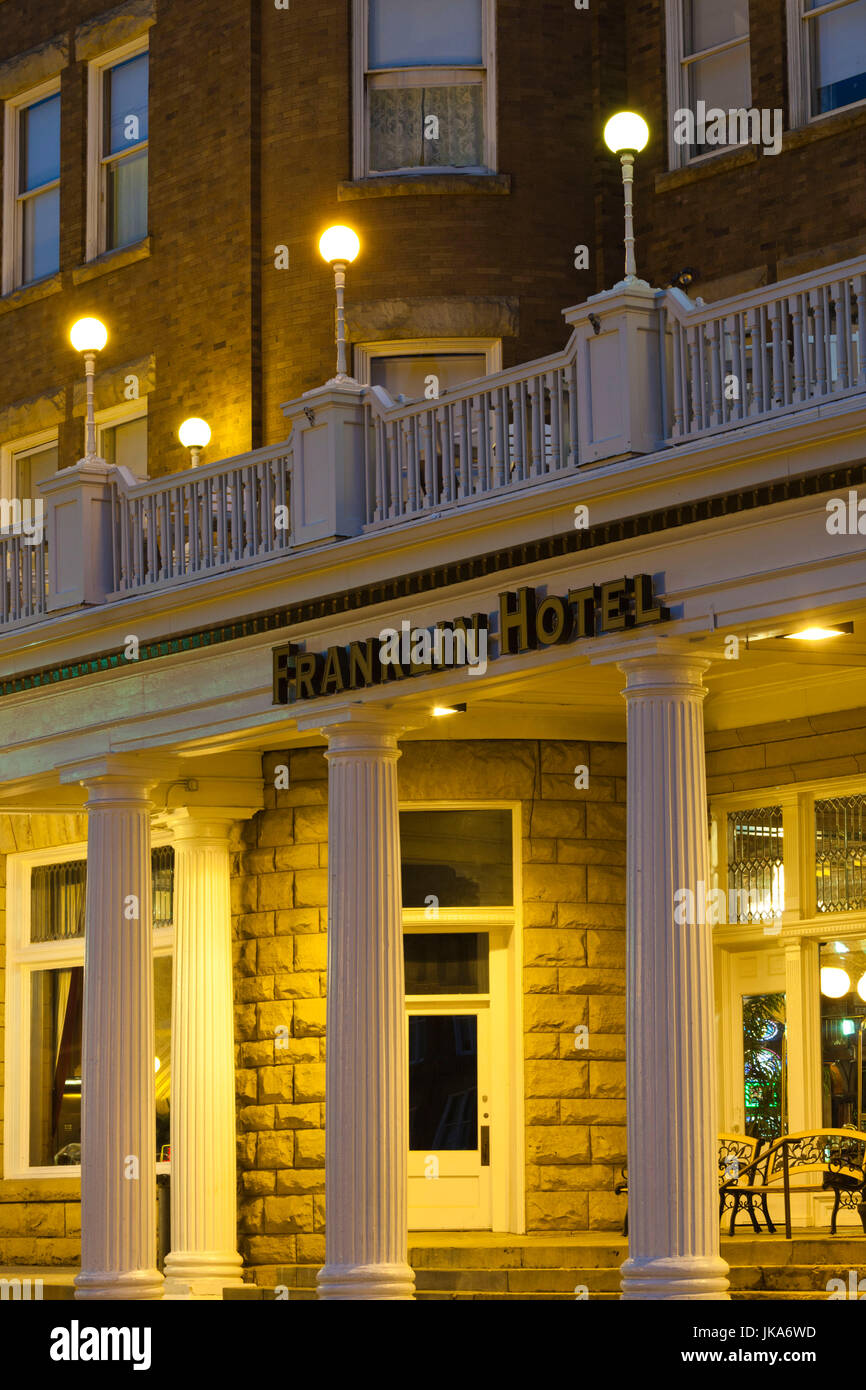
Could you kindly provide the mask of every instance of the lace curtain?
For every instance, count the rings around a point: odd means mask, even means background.
[[[457,86],[441,86],[398,88],[370,87],[370,168],[378,172],[412,168],[459,168],[484,166],[484,138],[481,82]]]

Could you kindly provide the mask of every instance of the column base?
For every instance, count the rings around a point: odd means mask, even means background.
[[[80,1272],[74,1280],[75,1300],[110,1301],[124,1301],[157,1300],[163,1298],[164,1284],[163,1276],[157,1269],[128,1271]]]
[[[173,1299],[221,1299],[223,1288],[243,1286],[242,1272],[243,1258],[235,1252],[179,1252],[170,1252],[165,1259],[165,1297]]]
[[[730,1299],[728,1275],[730,1268],[722,1258],[710,1256],[675,1256],[677,1257],[628,1259],[621,1267],[622,1300],[626,1301],[649,1300],[703,1300],[722,1301]]]
[[[323,1300],[413,1300],[415,1296],[415,1282],[414,1271],[406,1264],[331,1265],[320,1270],[317,1277],[318,1299]]]

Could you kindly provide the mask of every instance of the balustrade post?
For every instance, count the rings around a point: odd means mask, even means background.
[[[293,434],[292,504],[294,544],[300,547],[311,543],[359,535],[366,524],[375,518],[367,514],[367,483],[364,464],[365,388],[354,385],[337,385],[329,383],[281,406]]]

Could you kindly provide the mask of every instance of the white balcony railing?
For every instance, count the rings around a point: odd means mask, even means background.
[[[578,468],[577,387],[577,346],[574,334],[565,352],[466,384],[436,400],[397,405],[382,387],[370,387],[365,402],[365,424],[368,524],[393,522],[537,484]]]
[[[257,563],[291,548],[290,511],[291,445],[284,444],[130,487],[121,474],[112,481],[113,540],[115,597],[165,586],[169,583]]]
[[[671,331],[671,425],[669,441],[674,443],[769,418],[866,389],[866,352],[862,335],[866,317],[866,256],[705,306],[696,306],[678,290],[665,291],[663,324]]]
[[[46,537],[31,545],[21,533],[0,532],[0,627],[25,626],[60,611],[168,588],[239,568],[263,564],[285,553],[470,507],[482,500],[524,494],[575,475],[593,463],[644,455],[866,392],[866,256],[709,305],[694,303],[679,291],[627,285],[566,312],[574,332],[563,352],[468,383],[436,400],[397,404],[379,387],[357,389],[333,382],[283,407],[290,423],[287,442],[203,467],[140,482],[124,471],[84,461],[45,483]]]
[[[41,616],[46,610],[47,596],[46,551],[44,536],[33,545],[21,534],[6,533],[0,537],[0,627]]]

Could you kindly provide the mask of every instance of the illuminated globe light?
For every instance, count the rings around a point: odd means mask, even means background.
[[[604,129],[604,140],[610,150],[616,154],[631,152],[638,153],[644,149],[649,139],[649,128],[645,120],[634,112],[622,111],[610,118]]]
[[[360,241],[356,233],[349,227],[342,225],[335,225],[326,230],[319,242],[319,250],[324,260],[333,265],[341,263],[348,264],[352,263],[358,255],[360,250]]]
[[[70,339],[73,346],[79,352],[97,352],[103,349],[107,341],[108,333],[104,324],[98,319],[94,317],[85,317],[75,322],[70,331]]]
[[[851,981],[847,971],[838,967],[825,967],[821,968],[820,976],[821,992],[825,997],[835,999],[842,998],[850,992],[851,986]]]
[[[866,1003],[866,973],[864,973],[859,980],[857,984],[857,992],[861,999]]]
[[[178,432],[180,441],[185,448],[204,449],[211,439],[211,429],[205,420],[199,417],[190,417],[182,423]]]

